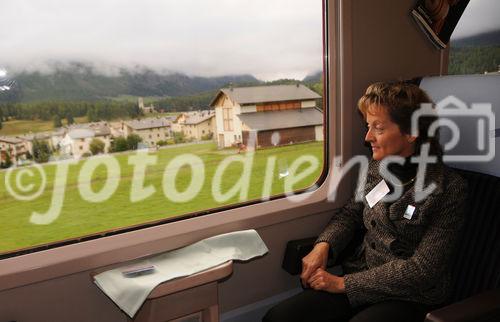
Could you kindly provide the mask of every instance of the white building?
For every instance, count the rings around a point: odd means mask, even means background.
[[[111,145],[111,134],[109,128],[106,126],[87,125],[84,127],[81,126],[70,128],[60,143],[60,153],[70,155],[77,159],[81,158],[85,154],[91,153],[90,148],[90,144],[93,139],[100,139],[104,144],[104,152],[108,153]]]
[[[67,129],[63,127],[54,130],[51,135],[51,143],[53,148],[55,149],[59,149],[61,141],[63,140],[67,132]]]

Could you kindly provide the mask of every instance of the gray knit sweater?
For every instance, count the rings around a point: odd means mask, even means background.
[[[356,229],[364,225],[367,231],[360,247],[343,263],[346,292],[351,305],[355,306],[393,299],[412,301],[427,304],[438,304],[445,301],[450,291],[450,264],[463,222],[463,211],[466,194],[466,185],[464,180],[449,168],[440,163],[428,166],[425,178],[426,186],[432,182],[436,183],[436,188],[432,194],[420,202],[416,202],[414,197],[415,187],[411,186],[399,199],[392,203],[385,203],[382,199],[373,208],[369,207],[364,196],[374,188],[382,179],[379,173],[379,162],[371,161],[368,172],[366,188],[361,191],[363,202],[356,202],[353,197],[344,207],[336,209],[330,222],[322,234],[318,237],[317,242],[328,242],[335,255],[341,252],[350,241]],[[403,217],[409,204],[416,207],[411,220]]]

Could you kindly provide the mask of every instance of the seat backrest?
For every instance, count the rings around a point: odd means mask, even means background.
[[[454,285],[452,300],[454,302],[489,289],[500,288],[500,178],[485,174],[463,170],[456,170],[468,181],[468,190],[466,215],[462,238],[459,243],[452,269]]]
[[[465,76],[448,76],[423,78],[420,85],[430,96],[434,102],[438,103],[452,95],[460,101],[447,99],[449,103],[464,103],[470,108],[473,103],[490,103],[496,126],[492,128],[488,128],[482,133],[488,137],[483,137],[482,150],[479,136],[481,131],[475,127],[478,119],[486,115],[484,105],[476,109],[476,114],[451,115],[438,110],[440,118],[448,118],[456,124],[460,134],[460,138],[457,145],[449,151],[444,151],[445,155],[478,155],[482,152],[490,152],[489,148],[494,147],[494,156],[487,161],[477,161],[465,159],[461,161],[444,161],[449,165],[455,168],[468,182],[468,191],[465,224],[462,237],[459,243],[452,269],[454,282],[452,301],[457,301],[486,290],[500,287],[500,128],[500,75],[469,75]],[[443,128],[441,134],[441,141],[442,145],[450,142],[453,133]],[[490,125],[487,120],[483,125]]]
[[[461,155],[469,157],[462,161],[444,161],[449,165],[455,168],[484,173],[500,177],[500,74],[489,74],[485,75],[472,75],[432,77],[423,78],[420,83],[420,87],[426,91],[434,102],[438,104],[438,109],[437,113],[441,120],[451,120],[456,126],[459,131],[459,139],[456,146],[444,153],[455,157]],[[443,146],[451,142],[454,135],[447,126],[441,126],[440,141]],[[488,115],[488,107],[480,104],[490,104],[494,124],[490,124],[490,119]],[[494,155],[492,159],[488,161],[472,159],[481,157],[486,158],[489,152]],[[468,110],[464,112],[459,110],[462,101]]]

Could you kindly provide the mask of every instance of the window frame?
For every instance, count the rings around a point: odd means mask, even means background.
[[[306,199],[298,203],[280,196],[269,201],[256,203],[252,202],[244,205],[233,205],[228,209],[212,209],[201,215],[181,216],[183,220],[176,218],[164,224],[156,224],[136,230],[131,226],[129,232],[120,231],[119,233],[95,239],[85,240],[85,238],[76,243],[0,260],[0,291],[89,270],[121,263],[154,254],[160,253],[181,247],[213,235],[241,229],[255,229],[330,210],[335,205],[327,201],[329,183],[332,175],[332,160],[334,155],[339,155],[342,137],[342,129],[340,125],[340,109],[341,95],[336,92],[340,90],[342,78],[338,68],[341,56],[337,53],[341,50],[339,33],[340,25],[339,5],[342,0],[329,1],[323,0],[323,39],[324,111],[324,131],[325,135],[324,168],[322,176],[318,179],[319,187],[315,190],[302,192],[301,197]],[[335,131],[330,131],[331,126]]]

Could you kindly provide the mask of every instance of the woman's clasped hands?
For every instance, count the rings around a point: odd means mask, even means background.
[[[326,291],[332,293],[345,293],[344,278],[331,274],[326,271],[326,267],[328,256],[329,244],[325,242],[321,242],[316,244],[312,251],[302,259],[302,272],[300,277],[303,286],[313,288],[311,289]]]

